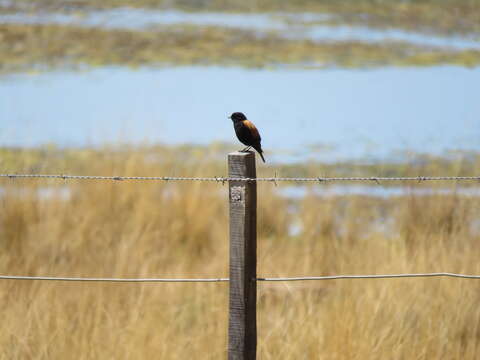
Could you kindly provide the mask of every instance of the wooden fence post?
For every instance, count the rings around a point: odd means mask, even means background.
[[[257,331],[256,326],[256,226],[257,188],[256,182],[236,181],[229,181],[230,223],[230,273],[228,351],[228,360],[252,360],[256,358]],[[229,178],[256,178],[255,156],[254,152],[237,152],[228,154]]]

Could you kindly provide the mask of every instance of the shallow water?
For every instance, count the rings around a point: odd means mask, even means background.
[[[127,8],[119,8],[110,10],[94,11],[79,14],[71,13],[36,13],[32,14],[24,13],[0,14],[0,23],[39,24],[50,24],[73,25],[91,27],[100,27],[108,29],[121,29],[140,30],[163,25],[192,25],[229,27],[261,31],[275,31],[288,38],[301,39],[311,39],[317,41],[342,41],[353,40],[369,42],[388,41],[404,41],[419,45],[445,47],[456,49],[480,49],[480,41],[466,37],[453,36],[449,37],[432,36],[400,30],[381,30],[357,26],[331,26],[321,25],[321,22],[329,18],[329,14],[311,14],[307,13],[293,14],[276,13],[270,14],[247,14],[209,13],[190,13],[173,10],[162,11]],[[303,25],[303,22],[318,21],[320,25]]]
[[[317,186],[308,189],[304,186],[298,185],[283,186],[279,188],[279,195],[289,199],[303,199],[307,194],[317,196],[323,198],[330,198],[342,196],[366,196],[378,198],[386,198],[410,196],[444,196],[453,195],[469,197],[480,197],[480,187],[456,187],[446,188],[430,187],[414,188],[406,186],[391,186],[387,187],[379,185],[357,184],[330,184]],[[62,186],[46,186],[36,189],[38,196],[42,199],[48,199],[53,198],[67,200],[71,200],[72,191],[67,184]],[[32,195],[32,189],[27,187],[17,187],[8,190],[8,194],[20,197],[28,196]],[[0,198],[6,194],[6,189],[0,186]],[[224,192],[227,190],[223,189],[220,191]]]
[[[394,186],[386,187],[379,185],[375,186],[362,184],[358,185],[346,184],[335,184],[324,186],[318,186],[308,190],[302,186],[288,186],[281,188],[281,195],[294,199],[305,197],[307,193],[312,193],[320,197],[353,196],[368,196],[380,198],[385,198],[409,196],[431,196],[454,195],[472,197],[480,197],[480,188],[476,187],[464,187],[444,188],[430,187],[414,188],[406,186]]]
[[[141,68],[137,70],[110,67],[81,72],[61,71],[36,75],[14,75],[0,78],[0,145],[31,146],[48,143],[78,146],[102,144],[106,142],[192,143],[207,144],[213,141],[236,142],[231,123],[227,116],[234,111],[243,111],[259,128],[263,138],[262,142],[268,160],[303,160],[316,159],[331,161],[354,158],[382,159],[403,150],[421,152],[440,153],[448,149],[480,149],[480,104],[478,97],[480,86],[480,69],[470,70],[458,67],[390,68],[371,70],[249,70],[236,68],[194,67],[159,69]]]
[[[173,10],[167,10],[163,11],[128,8],[118,8],[118,9],[95,11],[83,13],[36,13],[32,14],[24,13],[4,14],[0,15],[0,23],[48,24],[72,25],[118,29],[142,30],[157,25],[172,25],[185,24],[211,26],[223,26],[248,29],[263,30],[273,29],[280,30],[284,29],[286,25],[282,22],[267,14],[236,14],[214,13],[190,13]]]

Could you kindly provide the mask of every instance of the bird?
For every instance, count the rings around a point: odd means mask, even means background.
[[[247,147],[240,151],[242,152],[246,152],[252,147],[258,152],[264,163],[265,163],[265,159],[263,155],[263,151],[261,147],[261,137],[258,130],[252,122],[248,120],[246,116],[241,112],[233,112],[229,118],[233,121],[234,128],[236,135],[240,142],[247,146]]]

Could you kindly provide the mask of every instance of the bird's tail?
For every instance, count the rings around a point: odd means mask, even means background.
[[[264,163],[266,162],[264,157],[263,155],[263,151],[260,146],[256,146],[254,147],[255,149],[259,154],[261,158]]]
[[[263,157],[263,152],[259,152],[260,157],[261,157],[263,162],[265,163],[266,162],[264,156]]]

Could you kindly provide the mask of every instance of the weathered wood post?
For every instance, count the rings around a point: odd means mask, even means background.
[[[229,181],[230,222],[230,277],[228,347],[228,360],[252,360],[256,358],[257,331],[256,326],[256,220],[257,194],[257,184],[253,181]],[[228,155],[229,178],[256,178],[255,156],[254,152],[235,152]]]

